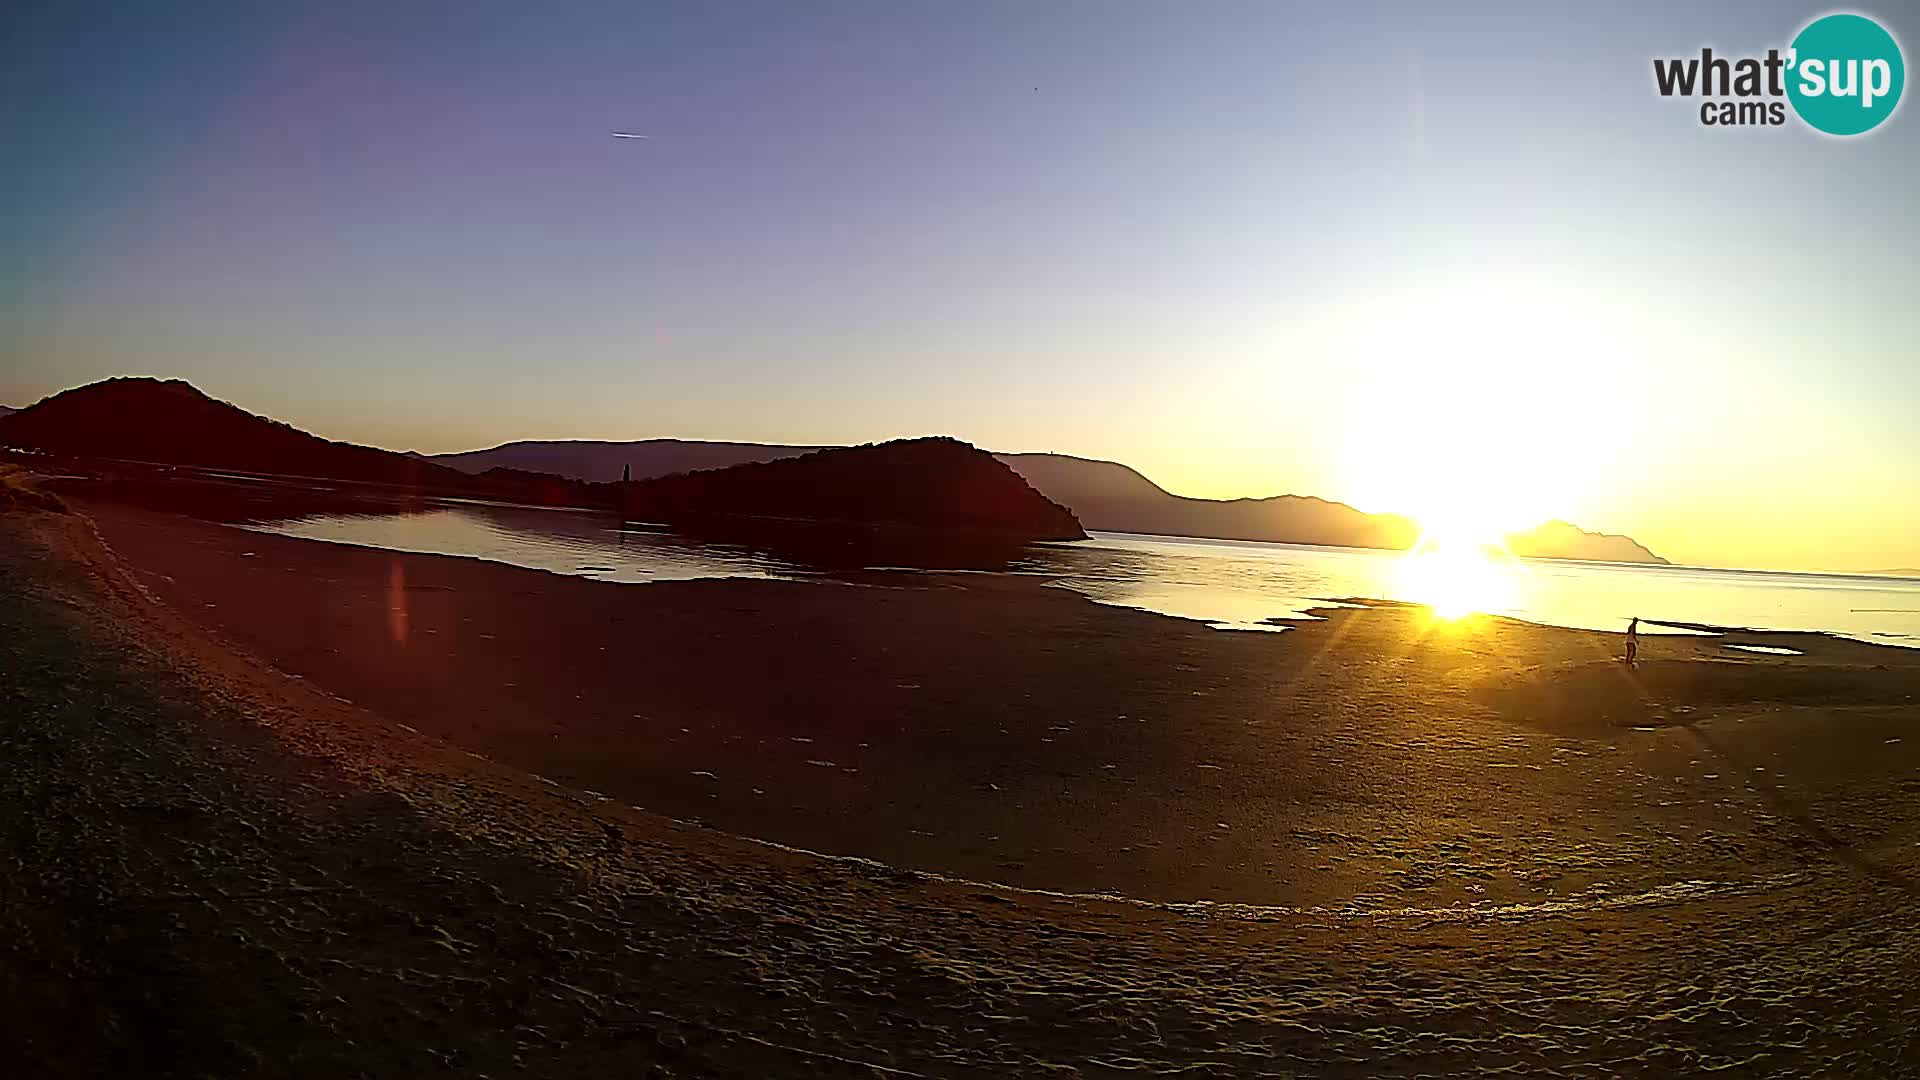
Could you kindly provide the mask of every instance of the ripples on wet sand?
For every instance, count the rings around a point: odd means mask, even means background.
[[[1858,809],[1899,796],[1920,747],[1897,744],[1920,672],[1920,654],[1806,635],[1749,635],[1750,642],[1805,649],[1807,656],[1734,658],[1715,638],[1650,638],[1635,670],[1614,660],[1619,638],[1492,619],[1436,621],[1417,609],[1344,610],[1283,635],[1223,635],[1189,622],[1096,605],[1027,577],[894,575],[864,582],[688,581],[628,590],[477,562],[288,540],[176,520],[101,512],[102,531],[162,596],[315,685],[474,752],[634,805],[796,847],[1023,888],[1299,908],[1538,904],[1583,894],[1631,895],[1685,881],[1739,884],[1802,871],[1824,857],[1797,822],[1798,798]],[[1872,839],[1897,855],[1901,832]]]
[[[1804,873],[1737,892],[1560,909],[1263,912],[1112,903],[942,882],[912,872],[790,855],[617,807],[473,758],[229,654],[165,608],[102,588],[112,564],[84,571],[86,540],[67,534],[65,551],[17,534],[0,547],[0,622],[16,662],[0,670],[7,702],[0,822],[20,860],[8,878],[7,949],[71,992],[60,1009],[33,997],[14,1008],[30,1063],[58,1062],[73,1076],[162,1060],[225,1074],[412,1075],[424,1069],[562,1076],[639,1071],[668,1076],[863,1075],[1485,1075],[1899,1075],[1911,1066],[1919,996],[1911,889],[1811,851]],[[1802,806],[1839,840],[1872,846],[1860,790],[1841,788],[1856,804]],[[1323,848],[1354,838],[1316,832]]]

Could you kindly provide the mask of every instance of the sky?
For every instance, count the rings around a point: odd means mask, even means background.
[[[1730,4],[830,3],[95,4],[67,1],[11,8],[0,57],[0,403],[16,405],[113,374],[164,375],[328,437],[437,453],[525,438],[685,437],[821,444],[946,432],[999,451],[1056,451],[1127,462],[1175,493],[1211,498],[1306,493],[1419,516],[1465,506],[1504,525],[1554,516],[1633,537],[1679,563],[1857,571],[1920,565],[1920,119],[1911,103],[1869,136],[1839,141],[1802,127],[1703,128],[1694,103],[1656,95],[1653,57],[1765,53],[1827,7],[1763,2]],[[1914,56],[1920,13],[1890,5],[1877,14]]]

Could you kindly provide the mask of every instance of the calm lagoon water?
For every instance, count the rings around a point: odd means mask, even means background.
[[[1495,560],[1291,545],[1098,533],[1085,542],[1034,545],[1010,572],[1044,575],[1094,600],[1203,621],[1225,630],[1283,629],[1265,620],[1299,616],[1333,598],[1359,597],[1429,603],[1446,615],[1480,610],[1557,626],[1619,630],[1629,617],[1775,630],[1821,630],[1884,644],[1920,647],[1920,580],[1819,574],[1775,573],[1514,559]],[[808,568],[748,549],[697,541],[587,513],[450,503],[426,511],[365,515],[319,515],[251,526],[272,533],[403,551],[457,555],[623,583],[731,577],[816,577]]]

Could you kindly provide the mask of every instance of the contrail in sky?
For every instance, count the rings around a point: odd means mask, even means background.
[[[653,136],[626,132],[611,132],[612,137],[622,139],[649,139]]]

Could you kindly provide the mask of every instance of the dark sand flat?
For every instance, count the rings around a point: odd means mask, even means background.
[[[1916,928],[1912,656],[1809,638],[1807,657],[1724,660],[1710,643],[1655,641],[1638,673],[1611,664],[1608,638],[1485,620],[1441,632],[1410,611],[1363,611],[1282,635],[1226,635],[1041,589],[726,583],[628,589],[457,560],[387,555],[91,507],[92,518],[18,506],[0,516],[0,748],[9,763],[0,792],[0,923],[11,1046],[27,1075],[686,1075],[690,1076],[1335,1075],[1900,1075],[1920,1066]],[[1281,907],[1242,910],[1058,897],[913,874],[910,866],[1043,888],[1114,887],[1151,900],[1219,896]],[[625,807],[628,803],[786,842],[885,859],[893,868],[799,855]]]
[[[1919,870],[1920,738],[1906,739],[1920,692],[1920,652],[1781,634],[1803,657],[1730,653],[1716,638],[1649,639],[1636,670],[1615,661],[1620,638],[1484,618],[1436,624],[1422,608],[1342,610],[1283,634],[1225,634],[1188,621],[1097,605],[1028,577],[874,575],[858,583],[703,581],[626,587],[457,558],[409,555],[274,536],[95,504],[99,533],[156,596],[230,643],[321,690],[485,757],[642,808],[805,849],[1034,889],[1301,907],[1543,902],[1594,889],[1627,894],[1689,880],[1743,885],[1859,859],[1899,876]]]

